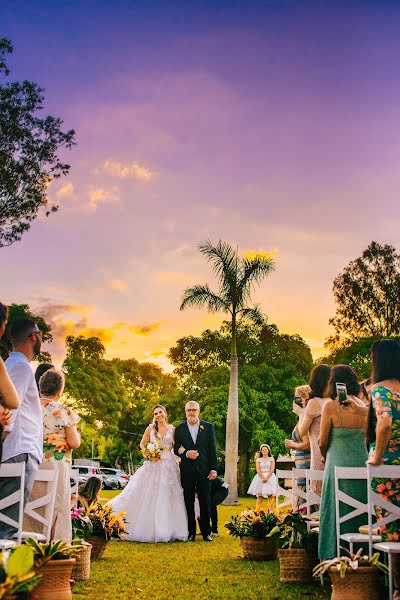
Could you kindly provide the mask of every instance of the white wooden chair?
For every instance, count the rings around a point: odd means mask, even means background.
[[[74,480],[74,484],[72,485],[71,486],[71,496],[73,495],[75,496],[75,500],[73,504],[72,508],[76,508],[76,507],[78,503],[78,498],[79,478],[79,469],[76,469],[72,468],[70,472],[70,478]]]
[[[301,469],[293,468],[292,473],[292,489],[293,501],[292,499],[293,508],[296,507],[298,511],[302,507],[306,508],[307,504],[307,478],[306,480],[307,473],[307,469]],[[298,480],[303,480],[301,479],[305,480],[305,487],[299,487]]]
[[[308,469],[306,472],[307,505],[307,517],[309,520],[309,528],[312,533],[319,534],[319,526],[315,526],[311,525],[311,523],[319,520],[320,514],[321,495],[318,494],[311,489],[311,481],[323,481],[324,474],[324,470],[316,470]]]
[[[365,519],[368,520],[369,505],[368,501],[364,503],[351,496],[340,488],[340,481],[347,480],[364,480],[367,486],[367,471],[366,467],[335,467],[335,494],[336,516],[337,556],[340,556],[340,550],[341,540],[349,544],[350,553],[354,554],[354,543],[361,543],[368,544],[370,538],[369,533],[365,534],[358,532],[341,533],[341,524],[364,514],[366,515]],[[352,509],[347,514],[340,517],[340,504],[343,504]],[[373,540],[377,542],[381,541],[381,537],[377,535],[373,535]]]
[[[25,509],[25,515],[28,516],[42,524],[43,528],[43,533],[27,531],[23,530],[21,535],[23,539],[32,537],[41,542],[47,542],[50,540],[54,509],[58,476],[58,471],[55,469],[42,469],[38,468],[35,477],[35,482],[46,482],[46,494],[27,503]],[[39,514],[38,509],[44,509],[44,514]]]
[[[280,511],[286,507],[288,509],[292,507],[293,498],[293,494],[292,489],[287,489],[279,484],[279,480],[292,480],[292,470],[276,469],[275,473],[277,481],[276,492],[276,509]],[[280,497],[284,497],[281,502]]]
[[[388,558],[389,582],[389,598],[392,599],[393,595],[393,577],[392,554],[400,554],[400,542],[382,542],[374,543],[372,532],[372,516],[375,512],[375,508],[379,507],[387,511],[389,514],[381,518],[377,518],[373,526],[379,528],[392,522],[400,519],[400,507],[391,503],[372,490],[371,481],[374,478],[381,478],[391,480],[396,479],[400,479],[400,466],[396,465],[373,466],[367,463],[367,474],[368,496],[369,509],[368,516],[369,538],[369,552],[371,557],[374,549],[387,554]]]
[[[25,466],[25,463],[4,463],[0,465],[0,480],[8,478],[20,478],[20,485],[19,489],[7,497],[0,500],[0,521],[10,526],[14,527],[18,530],[15,535],[17,541],[11,540],[0,539],[0,549],[4,550],[13,547],[17,544],[21,543],[22,528],[24,507]],[[2,512],[5,511],[4,510],[18,503],[18,522]]]

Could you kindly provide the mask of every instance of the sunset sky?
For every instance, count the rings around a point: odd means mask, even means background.
[[[399,246],[400,220],[400,34],[400,3],[395,1],[229,0],[52,1],[2,0],[0,10],[1,35],[12,39],[11,79],[32,79],[46,88],[46,111],[64,118],[64,127],[76,129],[77,145],[67,156],[72,166],[69,176],[50,186],[49,195],[60,200],[59,213],[36,221],[21,242],[0,250],[3,301],[29,304],[54,323],[55,341],[49,348],[57,362],[62,360],[65,334],[100,335],[110,356],[135,357],[168,367],[165,354],[179,337],[218,327],[223,318],[194,310],[179,312],[180,295],[186,286],[212,280],[210,269],[196,248],[200,241],[222,239],[247,250],[275,251],[276,268],[253,297],[282,332],[302,334],[317,358],[330,331],[328,320],[334,313],[331,282],[346,264],[361,253],[372,239]]]

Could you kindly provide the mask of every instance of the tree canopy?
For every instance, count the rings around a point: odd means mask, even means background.
[[[71,148],[74,143],[74,130],[61,131],[62,122],[60,118],[52,116],[39,117],[38,112],[44,108],[44,89],[37,84],[29,81],[17,82],[8,82],[9,71],[5,57],[14,50],[11,43],[7,38],[0,38],[0,247],[9,245],[21,238],[42,209],[46,216],[57,210],[58,205],[48,199],[47,190],[50,181],[68,173],[70,169],[70,165],[62,161],[59,155],[60,150]]]
[[[377,242],[373,241],[358,259],[352,260],[334,280],[333,290],[336,307],[336,314],[329,322],[334,326],[335,332],[326,342],[326,346],[332,350],[346,346],[357,340],[364,338],[375,338],[390,337],[400,335],[400,258],[393,246],[385,244],[381,245]]]

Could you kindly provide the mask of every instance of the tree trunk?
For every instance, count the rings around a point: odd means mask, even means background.
[[[239,422],[238,399],[238,359],[237,354],[231,354],[230,384],[229,391],[228,408],[226,424],[225,468],[225,480],[229,485],[229,492],[227,497],[223,503],[225,505],[233,505],[238,503],[238,484],[237,480],[238,460],[238,444]]]

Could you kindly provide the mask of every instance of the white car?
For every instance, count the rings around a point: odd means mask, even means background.
[[[122,489],[126,486],[129,481],[129,476],[121,469],[109,468],[105,467],[101,467],[100,471],[101,471],[102,474],[109,476],[117,480],[120,489]]]

